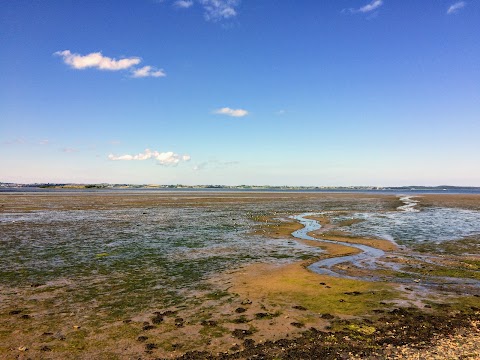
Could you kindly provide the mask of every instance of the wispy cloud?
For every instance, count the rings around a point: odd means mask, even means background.
[[[172,6],[178,9],[186,9],[193,8],[197,2],[203,10],[204,14],[204,17],[207,21],[218,22],[236,17],[238,14],[238,7],[240,4],[241,0],[171,0]],[[157,0],[156,2],[160,3],[164,3],[166,0]]]
[[[5,145],[48,145],[50,144],[50,140],[46,139],[27,139],[24,137],[18,137],[18,138],[2,141],[0,144]]]
[[[243,117],[247,115],[248,115],[248,111],[243,109],[232,109],[228,107],[223,107],[225,108],[221,108],[214,111],[215,114],[225,115],[233,117]]]
[[[173,5],[178,8],[185,8],[183,9],[189,8],[194,5],[193,1],[183,0],[176,0]]]
[[[62,57],[65,64],[69,65],[73,69],[81,70],[91,68],[108,71],[113,71],[130,70],[132,73],[132,77],[136,78],[155,77],[164,77],[166,75],[163,69],[158,70],[151,66],[144,66],[140,68],[135,68],[135,66],[141,63],[141,59],[138,57],[134,57],[118,59],[112,58],[105,56],[100,52],[95,52],[84,55],[73,53],[70,50],[56,51],[54,55]]]
[[[27,143],[27,140],[23,137],[18,137],[20,138],[11,139],[3,141],[2,144],[7,145],[22,145]]]
[[[142,161],[151,159],[156,160],[159,165],[176,165],[182,161],[188,161],[191,159],[190,155],[180,155],[170,151],[166,152],[153,151],[147,148],[144,152],[134,155],[127,154],[118,156],[111,154],[108,157],[109,160],[116,161]]]
[[[156,69],[151,66],[144,66],[144,67],[137,69],[133,70],[132,73],[132,77],[136,78],[153,77],[164,77],[167,75],[166,74],[163,69],[159,69],[159,70]]]
[[[467,5],[465,1],[460,1],[453,4],[448,8],[447,13],[448,14],[454,14],[458,12]]]
[[[354,8],[344,9],[343,12],[347,11],[351,13],[369,13],[374,11],[381,7],[383,5],[383,1],[381,0],[374,0],[369,3],[357,9]]]
[[[199,171],[212,168],[215,169],[221,169],[239,164],[239,162],[237,161],[229,161],[227,162],[215,160],[209,160],[211,161],[206,161],[195,165],[193,168],[194,171]]]
[[[357,10],[360,12],[365,13],[367,13],[375,10],[384,4],[382,0],[375,0]]]
[[[218,21],[231,18],[237,15],[237,8],[240,3],[240,0],[199,0],[203,6],[205,11],[204,15],[206,20],[215,22]]]
[[[71,148],[67,147],[66,148],[62,148],[61,151],[65,153],[74,153],[79,151],[79,150],[75,148]]]

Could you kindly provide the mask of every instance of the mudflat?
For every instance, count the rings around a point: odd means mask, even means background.
[[[459,222],[460,218],[475,219],[480,209],[480,195],[416,195],[418,213],[404,214],[398,208],[404,204],[397,195],[330,193],[188,192],[118,192],[1,193],[0,198],[0,322],[0,358],[92,359],[169,358],[199,359],[294,358],[413,358],[437,353],[473,359],[479,356],[480,232]],[[334,276],[314,273],[312,265],[326,259],[355,255],[362,252],[348,244],[358,244],[382,250],[384,255],[374,261],[342,262],[329,267]],[[290,216],[307,213],[323,227],[309,234],[313,240],[297,239],[291,233],[304,227]],[[433,231],[439,218],[451,223],[449,236],[445,238]],[[427,235],[417,234],[423,226]],[[452,339],[464,345],[456,348]],[[419,217],[418,225],[408,226]],[[389,232],[394,223],[399,228]]]

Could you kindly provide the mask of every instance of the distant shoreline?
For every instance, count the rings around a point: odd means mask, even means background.
[[[114,193],[120,192],[157,193],[169,193],[176,192],[187,193],[191,192],[222,193],[246,193],[250,192],[257,193],[278,193],[284,192],[307,193],[332,193],[387,194],[404,194],[408,195],[433,194],[480,194],[480,187],[387,187],[383,188],[363,187],[253,187],[236,187],[232,186],[220,187],[189,187],[185,186],[177,187],[169,187],[125,186],[98,186],[79,185],[75,186],[65,185],[44,186],[42,185],[14,185],[10,186],[0,183],[0,193],[17,193],[21,192],[32,193],[64,193],[69,192]]]

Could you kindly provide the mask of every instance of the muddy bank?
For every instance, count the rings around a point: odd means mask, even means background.
[[[391,212],[403,204],[398,197],[389,195],[327,194],[197,194],[146,195],[142,194],[0,195],[1,240],[5,246],[0,289],[0,318],[3,330],[0,334],[0,357],[13,358],[85,359],[173,358],[183,356],[247,358],[298,358],[305,351],[305,358],[313,358],[327,350],[337,357],[348,349],[358,354],[385,343],[384,331],[399,331],[408,324],[396,322],[390,330],[381,326],[386,317],[406,308],[410,312],[398,314],[400,318],[425,319],[427,328],[437,314],[446,317],[464,316],[464,322],[454,321],[451,326],[464,326],[476,316],[472,309],[478,298],[464,295],[479,289],[456,288],[446,284],[433,290],[425,286],[424,279],[433,275],[469,278],[478,272],[474,237],[454,256],[438,256],[425,247],[422,257],[412,257],[411,249],[399,250],[387,240],[351,236],[350,229],[366,222],[352,213]],[[377,247],[385,252],[390,261],[409,273],[405,282],[398,282],[398,272],[390,269],[363,269],[348,263],[332,265],[332,270],[353,277],[375,276],[382,280],[377,282],[337,278],[311,273],[306,267],[319,259],[355,254],[360,249],[351,247],[351,243]],[[308,233],[313,239],[297,242],[290,234],[303,226],[288,216],[306,212],[329,212],[321,219],[327,231]],[[321,244],[316,237],[324,237],[337,242]]]

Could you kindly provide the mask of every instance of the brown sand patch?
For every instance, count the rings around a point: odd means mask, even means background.
[[[253,232],[254,234],[258,234],[263,235],[267,237],[277,239],[279,238],[292,237],[291,233],[304,227],[298,222],[291,219],[285,218],[280,219],[273,216],[261,216],[257,221],[261,222],[261,224],[257,225]]]
[[[296,240],[303,244],[314,247],[318,247],[324,250],[327,254],[319,256],[319,259],[342,256],[353,255],[357,254],[361,252],[361,250],[352,247],[339,244],[327,243],[322,242],[313,240]],[[317,261],[318,259],[314,260]]]
[[[312,273],[304,267],[305,263],[295,263],[281,266],[265,264],[258,264],[250,265],[235,273],[230,291],[246,298],[273,302],[282,306],[300,305],[308,309],[313,317],[306,322],[310,322],[321,314],[326,313],[348,315],[358,315],[378,306],[379,293],[384,299],[390,297],[393,291],[389,285],[338,278]],[[344,293],[357,291],[363,295],[355,299],[349,299]]]
[[[313,232],[308,235],[320,239],[330,240],[348,243],[365,245],[383,250],[384,251],[393,251],[398,250],[398,246],[392,242],[387,240],[379,239],[362,238],[358,237],[342,236]]]
[[[95,192],[80,191],[76,192],[68,191],[33,193],[0,193],[0,213],[25,211],[46,210],[92,210],[137,208],[153,206],[170,206],[174,207],[193,206],[202,206],[245,203],[268,203],[280,200],[285,202],[294,201],[299,203],[310,204],[315,209],[316,201],[320,204],[335,204],[335,207],[347,208],[351,211],[361,210],[365,204],[369,204],[392,210],[402,204],[395,195],[346,193],[303,193],[287,192],[277,193],[243,192],[178,192],[170,191],[146,192],[130,190]],[[332,205],[326,206],[333,209]]]
[[[445,207],[466,209],[475,210],[480,210],[480,194],[429,194],[425,195],[420,195],[415,197],[415,199],[420,201],[418,206],[423,207]]]

